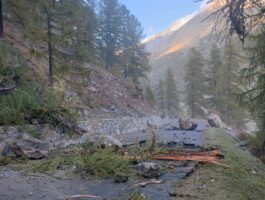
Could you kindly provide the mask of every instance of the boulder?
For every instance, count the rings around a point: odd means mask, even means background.
[[[191,124],[189,128],[185,130],[190,131],[195,130],[198,126],[198,124],[197,123],[191,122]]]
[[[211,127],[217,128],[221,128],[225,127],[223,125],[223,123],[220,117],[216,114],[210,114],[208,118],[208,122]]]
[[[24,156],[26,156],[28,159],[35,160],[41,159],[45,157],[44,153],[37,149],[34,149],[30,148],[32,149],[23,150]]]
[[[178,120],[179,124],[179,130],[185,130],[189,131],[194,130],[197,128],[198,124],[190,121],[189,119],[185,118],[181,118]]]
[[[159,166],[155,163],[149,162],[144,162],[146,163],[141,163],[136,166],[136,171],[137,175],[141,176],[145,178],[156,178],[160,176],[161,174]]]
[[[6,144],[6,145],[3,149],[1,153],[1,156],[8,156],[12,154],[16,155],[17,157],[21,157],[23,156],[29,159],[38,160],[36,159],[41,159],[45,157],[45,154],[41,151],[32,147],[19,146],[19,145],[15,143],[10,143],[12,144]]]
[[[112,178],[114,178],[114,182],[117,183],[124,183],[128,181],[128,176],[122,175],[116,175]]]
[[[185,118],[181,118],[178,120],[179,124],[179,129],[181,130],[185,130],[189,128],[189,120]]]

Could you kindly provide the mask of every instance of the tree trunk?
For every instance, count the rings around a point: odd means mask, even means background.
[[[3,38],[4,37],[4,33],[3,35],[4,32],[3,23],[3,13],[2,4],[2,0],[0,0],[0,38]]]
[[[52,54],[53,56],[52,47],[52,37],[51,28],[52,30],[51,23],[51,17],[49,12],[46,12],[47,16],[47,26],[48,30],[47,34],[48,38],[48,56],[49,68],[48,77],[49,81],[49,85],[53,86],[53,58]]]

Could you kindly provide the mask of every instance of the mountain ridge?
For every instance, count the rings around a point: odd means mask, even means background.
[[[204,3],[199,10],[189,20],[176,30],[173,31],[169,34],[158,34],[151,39],[146,42],[146,47],[150,54],[150,58],[151,72],[149,76],[150,84],[154,89],[158,83],[160,79],[164,80],[166,75],[166,70],[171,67],[173,71],[176,78],[177,85],[180,92],[180,97],[183,101],[185,96],[186,95],[182,92],[185,91],[185,82],[184,78],[186,73],[185,65],[188,60],[188,52],[191,47],[195,47],[206,57],[209,53],[210,46],[218,40],[217,35],[213,33],[213,29],[215,24],[215,20],[214,16],[211,16],[212,13],[222,7],[224,1],[220,0],[213,3],[206,4]],[[161,32],[165,33],[165,31]]]

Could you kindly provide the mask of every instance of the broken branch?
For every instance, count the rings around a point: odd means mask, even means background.
[[[133,185],[133,187],[140,187],[138,186],[143,187],[144,187],[150,184],[160,184],[164,182],[161,180],[151,179],[150,181],[139,183]]]
[[[69,200],[74,199],[81,198],[85,199],[84,198],[88,199],[89,198],[94,198],[99,199],[100,197],[99,196],[89,195],[72,195],[72,196],[65,198],[65,200]]]

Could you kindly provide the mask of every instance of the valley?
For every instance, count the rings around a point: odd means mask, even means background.
[[[46,0],[0,0],[0,200],[73,200],[90,199],[113,200],[261,200],[265,195],[265,126],[264,101],[265,97],[264,46],[264,1],[252,0],[246,2],[238,0],[220,0],[189,2],[156,1],[151,4],[145,1],[115,0]],[[173,25],[162,29],[170,20]],[[168,8],[167,12],[160,13],[163,8]]]

